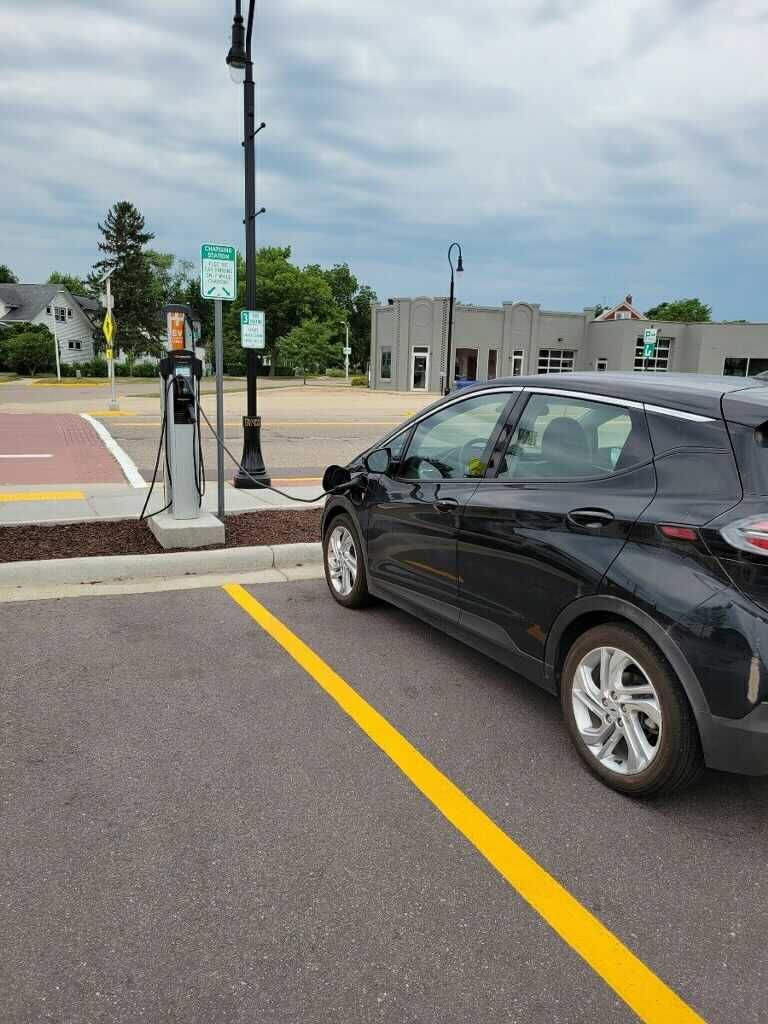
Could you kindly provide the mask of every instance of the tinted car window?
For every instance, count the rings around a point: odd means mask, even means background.
[[[548,479],[575,479],[605,476],[651,460],[651,452],[642,412],[620,406],[575,398],[533,394],[529,400],[510,440],[498,474],[501,479],[537,480]]]
[[[510,398],[507,393],[476,396],[446,407],[429,416],[417,426],[398,473],[399,477],[407,479],[452,479],[483,476],[486,466],[483,457],[486,446],[503,410]]]

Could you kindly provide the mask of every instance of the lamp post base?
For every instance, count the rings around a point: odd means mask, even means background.
[[[234,486],[239,489],[250,489],[259,490],[261,485],[268,485],[272,482],[266,470],[261,450],[261,416],[243,416],[243,452],[241,460],[241,465],[234,478]]]

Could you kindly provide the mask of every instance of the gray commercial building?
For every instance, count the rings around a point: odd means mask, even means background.
[[[685,324],[647,320],[632,304],[632,296],[596,317],[594,307],[575,313],[547,311],[535,303],[507,302],[498,307],[454,304],[452,381],[482,381],[506,376],[579,370],[647,370],[745,375],[768,370],[768,324],[723,322]],[[449,304],[448,298],[395,298],[372,308],[370,382],[371,388],[439,393],[446,366]],[[653,358],[643,359],[643,331],[651,326],[659,329]]]

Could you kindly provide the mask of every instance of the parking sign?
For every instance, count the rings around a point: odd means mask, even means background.
[[[261,311],[241,310],[241,347],[248,349],[265,349],[265,313]]]
[[[233,301],[236,295],[236,252],[235,247],[206,243],[201,246],[201,294],[203,298],[218,300]]]

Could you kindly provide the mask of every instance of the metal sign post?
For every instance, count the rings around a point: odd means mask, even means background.
[[[119,405],[116,393],[115,368],[114,363],[114,350],[112,346],[112,341],[115,331],[115,322],[111,311],[112,299],[109,279],[107,279],[107,311],[103,323],[103,332],[107,345],[105,354],[108,362],[108,373],[110,378],[111,388],[111,393],[110,410],[119,410]]]
[[[233,246],[204,243],[201,247],[201,297],[214,300],[214,355],[216,367],[216,411],[217,449],[217,516],[223,524],[225,514],[224,472],[223,348],[223,310],[222,301],[233,301],[237,295],[236,250]]]
[[[223,449],[224,427],[223,392],[223,311],[222,300],[218,299],[214,303],[214,349],[216,384],[216,427],[218,436],[217,447],[217,490],[218,518],[223,522],[225,511],[224,488],[224,453]]]

